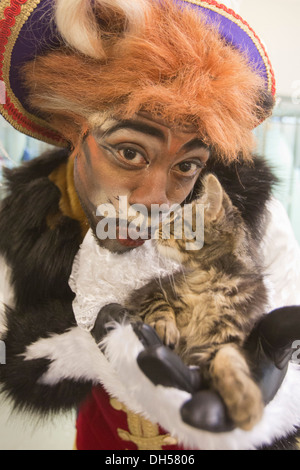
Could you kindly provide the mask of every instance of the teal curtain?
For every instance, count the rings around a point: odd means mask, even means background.
[[[21,162],[29,160],[36,157],[49,148],[51,148],[51,146],[24,135],[17,131],[0,116],[0,200],[4,195],[4,189],[2,179],[2,173],[4,167],[12,168],[21,164]]]
[[[278,99],[278,103],[271,118],[264,122],[255,132],[257,143],[257,153],[265,157],[273,168],[275,173],[279,179],[279,183],[274,191],[274,195],[282,202],[286,209],[290,218],[297,239],[300,244],[300,220],[299,216],[300,210],[300,108],[299,104],[293,103],[291,98],[285,98],[283,97]]]

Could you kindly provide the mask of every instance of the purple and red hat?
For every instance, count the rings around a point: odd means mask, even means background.
[[[5,85],[5,103],[0,106],[1,115],[20,132],[42,141],[59,146],[64,146],[68,144],[61,135],[56,132],[42,116],[36,114],[30,107],[27,101],[27,93],[22,83],[22,78],[19,72],[23,64],[48,51],[61,45],[60,37],[53,21],[53,11],[55,0],[1,0],[0,7],[0,79]],[[232,10],[213,0],[184,0],[183,4],[188,2],[192,7],[204,13],[208,22],[214,24],[226,41],[246,56],[252,68],[264,78],[266,91],[275,96],[275,81],[273,69],[266,51],[261,41],[248,24]],[[183,0],[174,0],[179,2]]]

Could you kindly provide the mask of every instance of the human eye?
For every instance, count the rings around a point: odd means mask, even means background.
[[[193,160],[191,161],[184,161],[177,164],[174,168],[177,174],[178,174],[184,177],[189,177],[191,178],[195,176],[205,167],[205,163],[200,160]]]
[[[136,165],[143,164],[147,163],[145,157],[140,151],[133,147],[128,146],[124,146],[116,149],[115,150],[119,157],[125,161],[132,164]]]
[[[106,150],[110,152],[110,153],[118,163],[122,165],[126,168],[141,168],[148,164],[145,152],[137,146],[133,144],[128,144],[105,144],[101,146]]]

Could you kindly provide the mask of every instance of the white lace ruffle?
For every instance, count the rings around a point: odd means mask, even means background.
[[[166,275],[171,275],[181,267],[174,261],[168,260],[159,256],[151,240],[146,241],[144,245],[121,255],[115,254],[99,246],[90,230],[87,234],[74,260],[72,271],[69,281],[69,285],[76,296],[73,302],[73,308],[76,320],[79,326],[88,332],[92,329],[100,309],[107,304],[116,303],[122,304],[132,291],[144,285],[154,277],[162,277]]]

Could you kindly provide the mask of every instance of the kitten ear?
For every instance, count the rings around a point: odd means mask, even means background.
[[[224,194],[225,194],[223,189],[219,181],[213,174],[208,174],[210,175],[206,176],[203,182],[204,189],[205,217],[210,220],[215,220],[221,211],[223,207]]]

